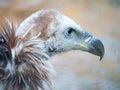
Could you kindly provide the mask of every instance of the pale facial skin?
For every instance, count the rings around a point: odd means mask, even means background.
[[[66,16],[59,13],[60,14],[56,15],[56,19],[58,24],[56,25],[54,22],[54,20],[50,23],[49,28],[46,28],[51,32],[47,33],[47,39],[45,39],[45,43],[46,43],[45,49],[47,49],[46,51],[50,56],[59,53],[72,50],[81,50],[89,52],[96,55],[100,56],[100,60],[101,60],[104,54],[104,47],[101,41],[98,39],[94,37],[86,31],[83,29],[82,29],[80,25],[75,22],[70,18]]]

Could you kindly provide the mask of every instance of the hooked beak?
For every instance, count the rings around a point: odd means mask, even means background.
[[[93,37],[92,39],[91,37],[91,39],[88,43],[89,50],[87,51],[95,55],[100,56],[100,60],[103,58],[104,54],[104,47],[102,43],[99,39]]]
[[[80,48],[81,50],[86,51],[95,55],[100,56],[100,60],[103,58],[104,54],[104,46],[102,42],[98,39],[94,37],[90,34],[86,32],[85,32],[82,39],[82,43],[79,45],[81,45]]]

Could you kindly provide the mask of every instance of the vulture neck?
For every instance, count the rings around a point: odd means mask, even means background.
[[[0,58],[2,58],[4,59],[0,61],[0,90],[51,90],[52,85],[52,81],[51,79],[55,74],[55,72],[51,64],[47,61],[49,58],[50,57],[46,54],[47,50],[43,41],[36,38],[20,38],[16,37],[15,32],[16,34],[16,28],[14,28],[12,24],[9,22],[10,23],[5,23],[5,26],[1,29],[1,33],[0,35],[2,36],[1,39],[2,40],[0,43],[0,50],[3,50],[1,51],[0,52]]]

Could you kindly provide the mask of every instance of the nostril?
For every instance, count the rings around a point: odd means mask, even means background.
[[[85,41],[86,43],[90,41],[92,37],[88,37]]]

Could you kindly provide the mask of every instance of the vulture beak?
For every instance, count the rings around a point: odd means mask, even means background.
[[[100,56],[100,60],[103,58],[104,54],[104,47],[102,43],[99,39],[93,37],[93,39],[92,37],[88,43],[88,52],[89,52],[95,55]]]
[[[85,32],[82,37],[82,42],[78,45],[80,45],[79,49],[85,51],[86,51],[95,55],[100,56],[100,60],[103,58],[104,54],[104,46],[102,42],[98,39],[94,37],[90,34],[86,32]]]

